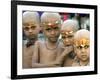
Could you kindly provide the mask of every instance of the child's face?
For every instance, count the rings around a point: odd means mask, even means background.
[[[67,46],[73,45],[73,40],[74,34],[73,30],[62,30],[61,32],[62,40],[64,45]]]
[[[23,24],[23,28],[24,32],[27,37],[27,38],[32,39],[36,38],[39,31],[39,26],[37,25],[33,22],[24,22]]]
[[[56,20],[52,22],[50,22],[50,21],[43,24],[43,31],[45,35],[48,39],[50,42],[57,42],[58,38],[60,34],[60,23]]]
[[[90,48],[89,39],[81,39],[75,42],[75,52],[79,60],[84,61],[85,61],[89,60],[90,50]]]

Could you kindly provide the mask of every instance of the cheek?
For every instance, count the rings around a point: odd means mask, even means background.
[[[47,31],[43,30],[43,34],[47,37],[49,34]]]
[[[90,55],[90,49],[91,48],[87,49],[87,55]]]
[[[77,56],[80,56],[81,53],[79,52],[81,51],[76,49],[75,52]]]
[[[59,31],[55,31],[56,35],[60,35],[60,31],[58,30]]]
[[[71,37],[70,41],[73,45],[74,42],[74,39],[72,38]]]
[[[38,31],[40,30],[37,29],[33,30],[34,35],[35,34],[38,34],[40,32]]]
[[[29,32],[24,30],[24,33],[26,36],[29,35]]]

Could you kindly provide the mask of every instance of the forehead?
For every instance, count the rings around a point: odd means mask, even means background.
[[[70,35],[74,35],[74,31],[72,30],[61,30],[61,35],[64,36]]]
[[[79,38],[81,39],[74,40],[74,42],[76,46],[81,45],[89,45],[90,44],[90,40],[87,38]]]
[[[60,29],[60,24],[59,26],[60,22],[58,21],[54,21],[52,22],[43,22],[42,24],[43,28],[54,28],[59,27]]]
[[[53,23],[59,20],[56,18],[47,18],[46,21],[43,22],[48,22]]]
[[[34,27],[34,29],[39,26],[34,22],[32,21],[27,21],[29,22],[24,22],[23,24],[23,28],[28,27],[29,28]]]
[[[34,21],[27,21],[23,22],[23,27],[27,27],[25,26],[29,27],[27,26],[34,26],[32,25],[37,26],[38,24]]]
[[[75,28],[72,26],[66,26],[62,28],[61,31],[65,32],[66,30],[66,32],[75,31]]]

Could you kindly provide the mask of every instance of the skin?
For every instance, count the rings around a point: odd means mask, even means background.
[[[63,66],[71,66],[73,62],[74,59],[71,57],[70,58],[70,54],[71,56],[74,55],[72,56],[76,55],[72,53],[74,53],[73,49],[74,39],[74,35],[77,30],[78,25],[77,27],[78,24],[73,20],[66,20],[62,25],[61,34],[62,38],[62,42],[63,42],[65,49],[64,50],[65,54],[68,50],[68,46],[71,50],[71,52],[67,53],[65,57],[63,62]],[[67,47],[67,48],[66,49],[66,47]],[[66,51],[66,52],[65,53],[65,51]]]
[[[73,42],[74,38],[73,40],[74,34],[73,29],[65,29],[67,30],[63,30],[61,31],[62,39],[64,46],[68,46],[73,45]],[[65,34],[66,33],[68,34]]]
[[[28,22],[23,22],[23,29],[25,34],[28,39],[33,39],[37,38],[37,37],[39,30],[39,25],[36,25],[38,24],[33,21],[26,21]]]
[[[83,48],[79,49],[81,48],[74,48],[76,49],[75,52],[77,56],[77,57],[80,61],[80,65],[84,65],[88,63],[89,61],[90,49],[89,47],[85,47]]]
[[[58,40],[60,33],[60,29],[61,23],[59,23],[60,20],[57,15],[53,16],[55,15],[51,15],[50,12],[47,16],[46,15],[44,20],[44,17],[41,21],[42,23],[41,27],[42,25],[43,32],[46,37],[46,41],[44,42],[36,42],[34,50],[34,52],[32,60],[32,67],[36,68],[47,67],[60,67],[62,63],[63,59],[67,53],[69,53],[71,50],[71,48],[67,48],[67,50],[66,54],[62,52],[62,44],[59,42],[58,44]]]
[[[79,62],[79,64],[76,64],[76,65],[80,66],[84,66],[88,64],[89,62],[90,50],[90,46],[89,41],[90,43],[89,31],[83,30],[82,30],[78,33],[79,32],[75,33],[78,35],[76,36],[75,37],[75,41],[77,42],[78,41],[77,45],[76,43],[75,43],[74,47],[77,58]],[[82,42],[83,38],[85,40],[84,43]],[[74,65],[75,65],[75,63],[73,63]],[[80,40],[80,44],[79,42]],[[82,33],[84,34],[81,34]]]
[[[71,45],[73,47],[73,42],[74,38],[73,40],[74,34],[75,33],[69,33],[74,31],[72,30],[74,29],[67,30],[66,28],[66,30],[61,32],[62,38],[62,39],[65,49],[63,50],[67,52],[69,50],[65,48],[68,47],[70,48]],[[67,54],[64,60],[63,65],[64,66],[71,66],[73,62],[73,59],[68,56],[70,54]],[[66,32],[69,34],[64,34]],[[71,52],[73,52],[73,48],[72,50]]]
[[[35,15],[34,12],[31,12],[32,15],[28,16],[30,14],[30,12],[26,12],[27,14],[23,15],[23,31],[24,31],[25,36],[26,36],[27,40],[31,40],[33,43],[35,43],[35,41],[37,40],[37,35],[39,33],[39,24],[35,22],[38,22],[36,19],[33,18],[33,16]],[[34,49],[34,45],[31,45],[32,46],[26,47],[26,44],[25,45],[23,40],[23,54],[22,55],[23,55],[23,58],[22,58],[23,60],[22,61],[23,61],[23,65],[22,66],[23,66],[23,68],[27,69],[27,68],[32,68],[32,55],[33,55],[33,49]],[[26,17],[27,15],[28,17]],[[34,14],[34,15],[33,14]]]
[[[61,47],[59,43],[58,45],[58,38],[60,34],[60,25],[62,24],[58,23],[60,24],[56,24],[54,23],[58,20],[55,16],[53,21],[53,16],[51,20],[50,16],[46,21],[46,22],[47,24],[43,24],[42,25],[43,32],[46,37],[46,41],[44,42],[36,42],[34,50],[34,53],[32,59],[32,67],[38,68],[41,67],[56,67],[60,65],[56,62],[55,61],[57,58],[61,53]],[[49,23],[53,25],[53,27],[52,27],[48,25],[47,25]],[[45,19],[44,21],[41,23],[45,22]]]

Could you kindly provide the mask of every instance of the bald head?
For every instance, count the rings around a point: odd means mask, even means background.
[[[37,35],[38,35],[40,28],[39,30],[40,26],[40,23],[39,16],[38,12],[27,11],[23,13],[23,19],[22,17],[23,20],[22,21],[24,33],[27,38],[31,40],[33,40],[37,39]]]
[[[78,31],[77,31],[74,36],[75,45],[84,45],[88,44],[89,46],[90,38],[90,32],[88,30],[82,29]]]
[[[89,31],[85,29],[80,29],[82,30],[77,31],[75,35],[74,34],[74,39],[77,40],[78,39],[85,38],[90,39],[90,32]]]
[[[77,21],[75,20],[69,19],[65,21],[64,21],[62,25],[61,30],[65,30],[72,31],[76,32],[78,30],[79,26]]]
[[[58,23],[56,24],[60,23],[61,25],[61,16],[57,13],[48,12],[44,12],[41,17],[41,22],[45,24],[46,22],[48,26],[48,23],[54,24]]]
[[[32,23],[39,24],[40,22],[39,18],[39,14],[36,12],[27,11],[23,13],[23,23],[27,23],[31,22]]]

